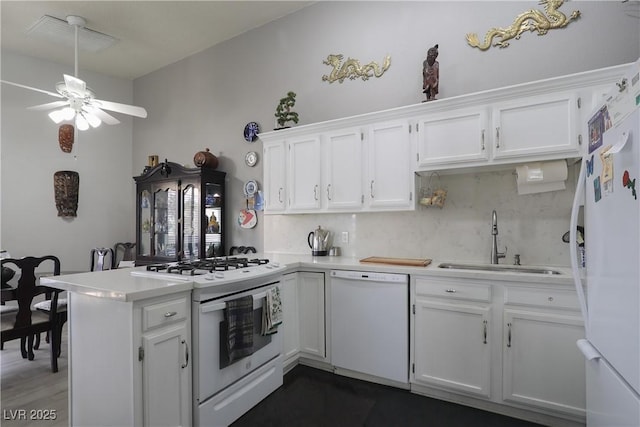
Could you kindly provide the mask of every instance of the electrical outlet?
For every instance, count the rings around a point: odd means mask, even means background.
[[[349,233],[347,231],[343,231],[341,234],[341,239],[342,243],[346,243],[345,244],[349,242]]]

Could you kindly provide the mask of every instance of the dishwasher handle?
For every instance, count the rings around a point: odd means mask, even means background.
[[[408,275],[396,273],[387,273],[367,271],[341,270],[333,270],[329,273],[332,278],[349,280],[382,282],[401,283],[408,283]]]

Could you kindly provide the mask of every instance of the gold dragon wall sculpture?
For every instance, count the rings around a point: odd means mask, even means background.
[[[531,9],[518,15],[511,26],[504,28],[492,28],[486,34],[483,43],[480,44],[477,34],[473,33],[466,34],[468,44],[481,50],[487,50],[491,45],[494,38],[500,38],[492,44],[500,48],[505,48],[509,46],[508,40],[515,39],[520,39],[521,35],[526,31],[537,31],[539,36],[545,35],[549,30],[566,27],[571,22],[579,18],[581,14],[579,10],[574,10],[569,17],[557,10],[563,5],[564,0],[542,0],[538,3],[544,6],[545,13],[539,10]]]
[[[388,54],[384,59],[382,67],[373,61],[361,67],[359,60],[349,58],[343,63],[342,61],[344,57],[342,54],[329,54],[326,60],[323,60],[323,64],[333,67],[331,74],[322,76],[322,81],[328,81],[330,84],[338,80],[341,84],[347,78],[353,80],[360,78],[365,81],[374,76],[381,77],[391,65],[391,58]]]

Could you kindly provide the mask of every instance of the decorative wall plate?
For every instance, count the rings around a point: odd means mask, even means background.
[[[245,160],[245,162],[247,166],[251,167],[255,166],[258,160],[258,156],[257,152],[253,151],[246,153]]]
[[[250,122],[248,123],[247,123],[244,129],[244,139],[249,142],[253,142],[257,140],[259,131],[260,131],[259,126],[256,122]]]
[[[258,186],[256,181],[254,180],[250,180],[245,183],[244,188],[244,194],[250,197],[254,195],[258,189]]]

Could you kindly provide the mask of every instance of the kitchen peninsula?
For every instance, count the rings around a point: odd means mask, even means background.
[[[426,268],[363,263],[356,258],[265,253],[253,254],[275,266],[282,294],[284,322],[277,334],[285,371],[300,363],[332,371],[331,349],[326,347],[331,331],[330,304],[331,270],[352,270],[406,274],[411,278],[406,298],[412,313],[406,326],[410,337],[410,365],[409,382],[403,385],[414,392],[552,425],[579,425],[583,416],[583,381],[573,367],[581,358],[568,346],[546,346],[544,342],[559,333],[581,334],[581,325],[572,321],[578,316],[570,271],[553,267],[558,274],[542,274],[462,270],[437,267],[443,260],[435,260]],[[43,279],[47,284],[70,292],[70,382],[71,422],[75,424],[88,419],[125,425],[143,425],[159,416],[184,424],[197,423],[192,396],[197,375],[192,376],[193,356],[200,346],[194,327],[193,296],[202,291],[202,286],[185,276],[178,276],[173,280],[164,275],[158,278],[132,275],[133,271],[144,275],[145,267],[53,277]],[[428,353],[434,346],[425,345],[425,339],[447,342],[461,338],[467,327],[484,333],[486,344],[480,344],[480,354],[473,339],[463,357],[469,357],[470,367],[486,374],[478,387],[477,373],[440,364],[435,373],[424,361],[450,357],[444,353]],[[557,377],[555,381],[576,389],[559,396],[553,388],[521,373],[536,367],[511,355],[515,350],[528,352],[541,363],[561,364],[560,370],[578,378]],[[355,371],[343,374],[383,383],[384,379],[364,376]],[[317,347],[301,345],[310,336],[321,341]],[[449,320],[470,318],[478,325],[456,322],[448,328]],[[440,313],[454,316],[444,323],[435,316]],[[546,392],[548,399],[541,399],[539,394],[528,396],[525,392]],[[318,315],[314,324],[309,324],[310,309]],[[519,338],[519,328],[532,336]],[[463,377],[447,379],[446,375],[454,373]],[[169,382],[180,386],[167,388],[161,385]],[[553,325],[547,330],[538,329],[540,325]],[[506,346],[508,334],[512,342]]]

